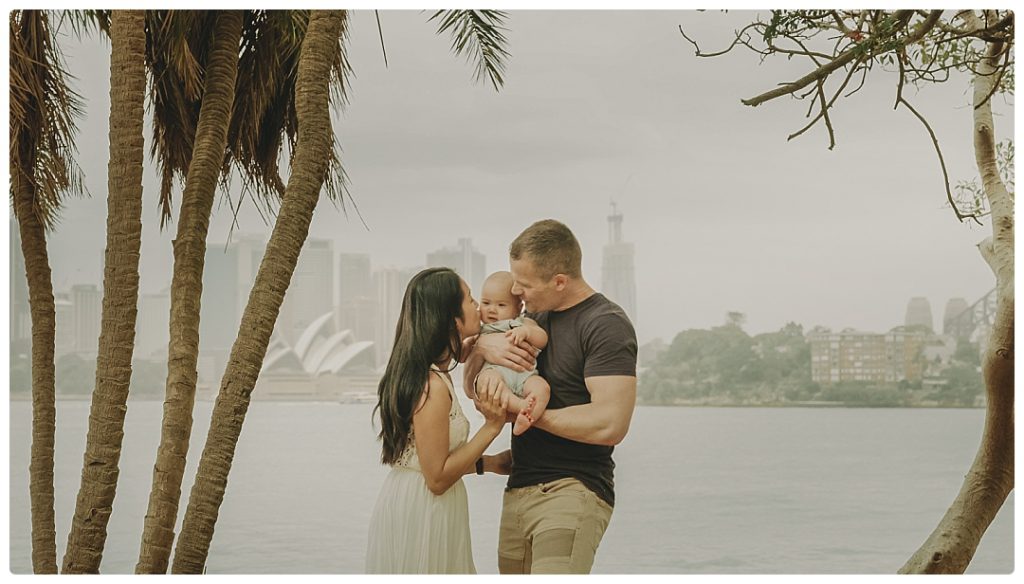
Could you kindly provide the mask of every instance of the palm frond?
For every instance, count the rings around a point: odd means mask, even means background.
[[[503,31],[507,30],[502,26],[507,18],[507,13],[495,10],[438,10],[427,21],[439,20],[438,34],[449,32],[452,38],[452,50],[458,55],[466,55],[467,59],[474,59],[476,64],[475,80],[478,82],[486,76],[497,91],[504,82],[505,61],[510,55],[506,48],[508,43]]]
[[[234,116],[229,134],[228,156],[225,160],[224,173],[233,165],[243,178],[243,187],[272,203],[279,203],[285,187],[280,177],[279,160],[287,143],[289,155],[294,149],[298,128],[294,98],[299,54],[309,17],[309,11],[252,11],[243,30]],[[352,72],[345,50],[347,19],[339,38],[332,68],[331,103],[337,109],[347,104],[348,75]],[[343,175],[335,145],[324,186],[326,196],[333,201],[345,197]]]
[[[166,10],[162,11],[152,10],[146,13],[147,44],[146,57],[149,74],[149,105],[153,115],[153,137],[150,156],[156,160],[161,176],[161,188],[159,202],[161,230],[172,217],[174,183],[181,184],[187,174],[192,154],[202,97],[203,67],[211,42],[215,15],[212,11]]]
[[[87,194],[82,173],[74,161],[76,128],[74,120],[82,115],[82,99],[68,84],[69,74],[56,42],[56,28],[51,25],[51,15],[44,11],[32,10],[14,10],[10,14],[10,162],[12,173],[17,172],[33,185],[35,212],[47,230],[52,230],[58,223],[60,208],[66,196]]]
[[[93,29],[109,38],[110,30],[110,24],[111,10],[67,10],[60,13],[60,19],[58,23],[58,29],[63,28],[67,24],[78,38],[91,34]]]
[[[221,192],[227,196],[225,178],[237,170],[243,187],[243,196],[231,206],[234,213],[244,197],[262,201],[261,215],[272,214],[284,193],[280,162],[285,146],[293,152],[298,130],[294,95],[299,54],[309,17],[309,10],[248,10],[244,16],[234,102],[228,132],[228,142],[221,170]],[[152,156],[157,160],[161,173],[161,229],[172,216],[172,193],[186,177],[194,143],[203,91],[203,77],[212,42],[211,31],[217,11],[147,11],[147,64],[150,74],[150,105],[153,115]],[[347,103],[347,80],[351,70],[344,49],[347,27],[339,39],[332,69],[331,102],[337,108]],[[328,172],[336,178],[325,181],[325,192],[333,201],[345,196],[343,175],[336,152],[331,158]]]

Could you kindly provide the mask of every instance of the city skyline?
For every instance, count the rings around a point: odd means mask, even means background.
[[[393,330],[405,285],[417,271],[429,265],[444,265],[440,262],[408,266],[382,265],[374,261],[372,254],[332,251],[329,240],[310,238],[304,247],[278,321],[277,330],[290,344],[316,319],[328,311],[332,311],[335,324],[342,330],[351,329],[357,340],[374,340],[383,351],[377,361],[383,364],[387,348],[393,340]],[[255,272],[266,242],[255,234],[238,234],[234,242],[208,242],[202,313],[201,350],[227,351],[233,343]],[[87,339],[91,337],[93,346],[99,331],[99,309],[102,287],[91,283],[72,282],[64,289],[54,289],[58,305],[58,353],[94,351]],[[137,357],[144,358],[166,352],[168,314],[170,305],[169,288],[154,293],[140,292],[138,331],[136,339]],[[905,316],[880,329],[852,325],[834,329],[836,334],[849,332],[883,334],[898,327],[918,324],[945,334],[945,321],[970,307],[977,299],[949,298],[939,305],[945,307],[938,327],[934,326],[928,297],[915,296],[904,300]],[[323,276],[316,278],[307,273],[314,261],[319,267],[330,266],[326,273],[333,283],[327,288]],[[825,324],[794,321],[811,334],[813,328],[833,329]],[[452,246],[424,253],[427,258],[441,258]],[[84,317],[76,307],[82,297],[91,301]],[[472,239],[458,238],[459,245],[473,250]],[[12,279],[20,263],[12,261],[10,271]],[[89,322],[88,333],[83,334],[79,322]],[[668,338],[655,337],[641,343],[657,339],[670,343],[673,335]],[[359,277],[345,278],[346,269],[351,276],[354,268]],[[298,318],[295,313],[298,307],[306,309]],[[12,317],[11,330],[15,330],[17,320]],[[370,322],[364,321],[368,310]]]
[[[583,247],[583,275],[592,286],[599,287],[610,198],[624,215],[624,230],[636,248],[637,330],[641,343],[657,337],[669,342],[681,330],[721,325],[727,311],[745,312],[750,332],[771,332],[793,321],[812,326],[882,330],[903,320],[907,298],[926,295],[934,308],[957,296],[971,304],[991,289],[994,279],[975,247],[991,228],[958,223],[946,206],[939,166],[926,132],[910,113],[891,110],[895,84],[876,80],[834,110],[837,146],[832,152],[820,127],[788,143],[785,138],[803,123],[803,103],[774,103],[753,109],[738,101],[805,70],[805,64],[773,62],[758,66],[756,56],[736,53],[715,59],[697,59],[677,29],[680,24],[710,48],[727,45],[734,30],[753,19],[753,12],[712,13],[648,11],[511,11],[508,26],[512,56],[502,92],[471,82],[471,71],[416,10],[380,13],[390,61],[384,68],[373,11],[355,11],[349,44],[354,76],[348,106],[334,116],[355,205],[320,201],[309,237],[333,240],[334,252],[371,253],[377,266],[420,265],[424,253],[467,237],[487,259],[487,270],[504,268],[508,242],[533,221],[551,216],[567,223]],[[68,200],[62,223],[48,240],[55,288],[101,282],[107,151],[101,138],[107,136],[109,45],[89,36],[62,40],[86,110],[79,131],[79,157],[92,198]],[[975,176],[965,78],[954,76],[948,84],[913,93],[913,103],[929,119],[942,144],[952,183]],[[140,293],[157,295],[171,279],[173,224],[160,233],[156,203],[160,177],[146,160]],[[230,233],[270,233],[249,201],[242,203],[236,226],[226,201],[218,194],[209,241],[224,243]],[[1013,132],[1013,107],[996,99],[998,140]]]

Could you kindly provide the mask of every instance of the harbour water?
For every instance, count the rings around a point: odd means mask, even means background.
[[[629,436],[615,451],[617,506],[594,565],[594,573],[689,574],[894,573],[926,538],[956,494],[975,453],[983,424],[984,410],[928,409],[718,408],[637,407]],[[209,555],[208,573],[275,574],[361,573],[368,519],[386,469],[378,464],[379,448],[371,421],[372,404],[252,402],[241,436]],[[118,489],[101,569],[105,573],[132,573],[137,558],[162,413],[160,402],[129,401]],[[31,402],[10,401],[10,569],[15,574],[31,572],[28,477]],[[57,408],[56,505],[58,558],[62,558],[80,479],[89,408],[89,401],[60,401]],[[503,476],[466,476],[476,565],[480,573],[496,573],[495,551]],[[1013,571],[1013,497],[1012,493],[983,539],[968,572],[1006,574]],[[199,401],[180,508],[184,511],[214,404]],[[463,404],[475,430],[482,420],[469,403]],[[491,452],[508,446],[508,432],[492,445]]]

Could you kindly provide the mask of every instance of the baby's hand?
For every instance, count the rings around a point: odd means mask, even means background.
[[[510,340],[513,344],[518,344],[526,340],[528,336],[527,332],[525,327],[516,327],[506,332],[506,335]]]

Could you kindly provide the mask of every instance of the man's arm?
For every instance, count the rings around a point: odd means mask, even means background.
[[[559,409],[549,409],[535,422],[535,426],[553,434],[582,443],[613,446],[621,442],[628,431],[636,399],[636,376],[597,376],[584,379],[591,396],[591,403],[578,405]]]
[[[510,368],[520,372],[531,370],[535,365],[538,350],[528,343],[513,344],[504,334],[484,334],[479,336],[472,355],[480,354],[486,362]]]
[[[483,473],[491,473],[501,475],[506,475],[510,474],[511,468],[511,451],[507,449],[497,454],[493,455],[484,454],[481,457],[483,461],[482,467]],[[476,469],[475,464],[468,469],[465,474],[476,474]]]

